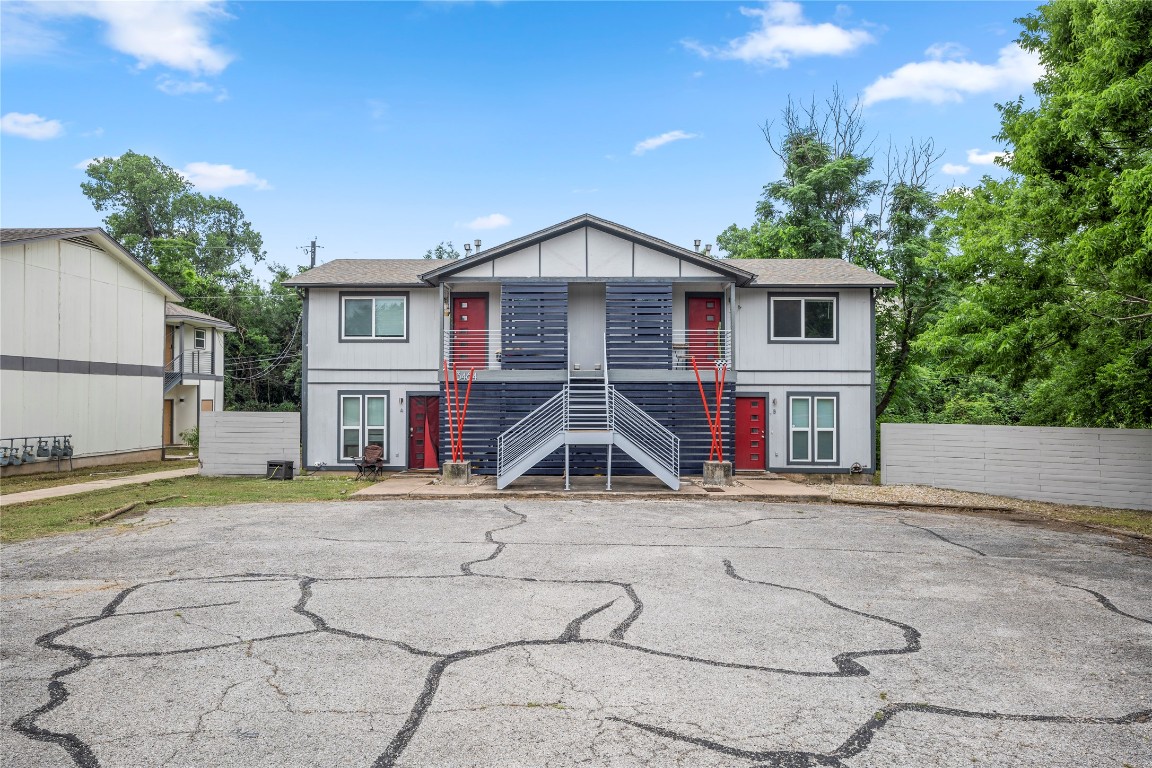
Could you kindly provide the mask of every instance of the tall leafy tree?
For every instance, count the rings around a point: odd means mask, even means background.
[[[903,413],[914,409],[919,389],[902,382],[927,361],[916,340],[928,328],[948,294],[938,263],[947,251],[943,232],[935,226],[940,213],[936,195],[929,190],[934,165],[940,156],[931,139],[900,150],[889,144],[880,178],[871,177],[875,162],[858,101],[849,104],[837,90],[827,101],[800,106],[790,99],[783,113],[783,134],[774,137],[771,124],[764,126],[764,135],[784,166],[784,178],[766,185],[756,209],[756,220],[750,228],[730,227],[716,239],[720,247],[736,258],[843,258],[894,280],[896,287],[882,295],[877,304],[877,369],[879,389],[877,416],[883,416],[890,406]]]
[[[963,370],[985,372],[1027,393],[1026,421],[1059,425],[1148,427],[1152,420],[1152,3],[1073,0],[1053,0],[1022,20],[1021,46],[1038,54],[1046,72],[1034,86],[1039,104],[1027,108],[1022,99],[1000,106],[1004,164],[1012,173],[1006,180],[985,178],[977,187],[953,193],[945,202],[959,250],[947,267],[962,288],[958,301],[930,334],[934,352]]]
[[[106,157],[89,164],[81,189],[98,211],[106,212],[104,224],[110,234],[164,280],[186,297],[184,305],[228,321],[239,330],[225,336],[225,407],[262,410],[272,407],[299,407],[300,368],[299,364],[301,303],[295,291],[280,285],[290,275],[285,268],[272,264],[273,281],[266,287],[253,277],[252,267],[265,259],[262,238],[233,201],[199,193],[188,180],[159,159],[128,151],[118,157]]]
[[[820,258],[845,256],[858,229],[876,225],[867,209],[871,200],[881,190],[881,182],[868,178],[873,165],[859,101],[849,104],[837,90],[826,102],[803,105],[790,99],[782,114],[783,126],[780,135],[775,134],[772,122],[761,128],[772,150],[783,165],[783,177],[765,186],[751,226],[743,229],[733,224],[716,238],[718,246],[732,258]]]
[[[198,279],[207,279],[223,284],[239,284],[251,279],[249,265],[265,259],[262,239],[236,204],[226,199],[197,193],[188,180],[157,158],[129,151],[118,157],[104,157],[88,165],[86,171],[89,181],[81,183],[81,191],[89,198],[96,210],[108,212],[104,222],[110,233],[137,257],[183,293]]]

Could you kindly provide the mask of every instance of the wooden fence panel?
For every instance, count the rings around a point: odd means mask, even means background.
[[[201,412],[200,433],[200,450],[201,474],[209,476],[232,475],[264,475],[268,461],[294,461],[295,472],[300,470],[300,414],[296,412],[224,412]]]
[[[881,468],[883,485],[917,484],[1036,500],[1121,508],[1152,510],[1152,430],[917,424],[881,424]]]

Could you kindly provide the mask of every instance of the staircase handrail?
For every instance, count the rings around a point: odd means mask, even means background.
[[[679,477],[680,439],[662,424],[617,391],[615,387],[609,387],[610,427],[614,430],[642,448],[675,477]]]
[[[568,403],[568,389],[565,387],[542,405],[534,410],[500,435],[497,441],[497,474],[503,474],[505,468],[514,464],[521,458],[558,432],[563,432],[567,425]]]

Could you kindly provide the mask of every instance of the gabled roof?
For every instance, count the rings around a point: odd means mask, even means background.
[[[753,286],[820,287],[871,287],[886,288],[895,286],[895,282],[838,258],[820,258],[816,259],[737,259],[741,267],[755,274]]]
[[[156,287],[168,300],[180,301],[184,298],[174,289],[158,277],[144,264],[102,229],[94,227],[82,227],[80,228],[0,228],[0,244],[6,245],[50,239],[62,239],[89,247],[97,248],[120,260],[141,277]]]
[[[589,214],[584,214],[550,227],[480,252],[466,258],[455,260],[421,275],[422,280],[434,285],[444,278],[461,271],[581,228],[588,227],[643,245],[654,250],[692,263],[709,270],[727,275],[741,285],[751,282],[753,274],[724,261],[717,260],[668,242]]]
[[[549,239],[586,226],[633,241],[669,255],[689,261],[713,272],[729,276],[740,286],[755,287],[835,288],[868,287],[886,288],[896,285],[891,281],[840,259],[715,259],[590,215],[586,214],[462,259],[443,261],[424,259],[337,259],[284,281],[285,285],[296,287],[380,287],[411,288],[426,287],[459,272]]]
[[[196,325],[204,325],[214,327],[227,332],[233,332],[237,330],[234,326],[225,321],[204,313],[170,302],[165,302],[165,317],[167,321],[184,321]]]
[[[421,280],[421,274],[428,271],[430,266],[438,262],[422,259],[337,259],[318,266],[282,282],[285,286],[304,287],[383,286],[408,287],[428,287],[427,283]]]

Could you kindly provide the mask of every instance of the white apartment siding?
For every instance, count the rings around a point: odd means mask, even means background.
[[[161,441],[162,358],[164,295],[114,255],[57,238],[7,245],[0,249],[0,278],[4,311],[0,351],[6,358],[26,358],[24,371],[4,365],[0,403],[0,437],[72,434],[77,456],[157,449]],[[146,367],[145,375],[79,373],[32,370],[49,362],[64,368],[103,363]]]
[[[309,368],[325,370],[435,371],[439,364],[439,346],[441,311],[438,288],[360,289],[353,291],[313,288],[309,290],[308,310]],[[406,341],[341,341],[341,294],[359,293],[365,295],[408,294],[408,337]]]

